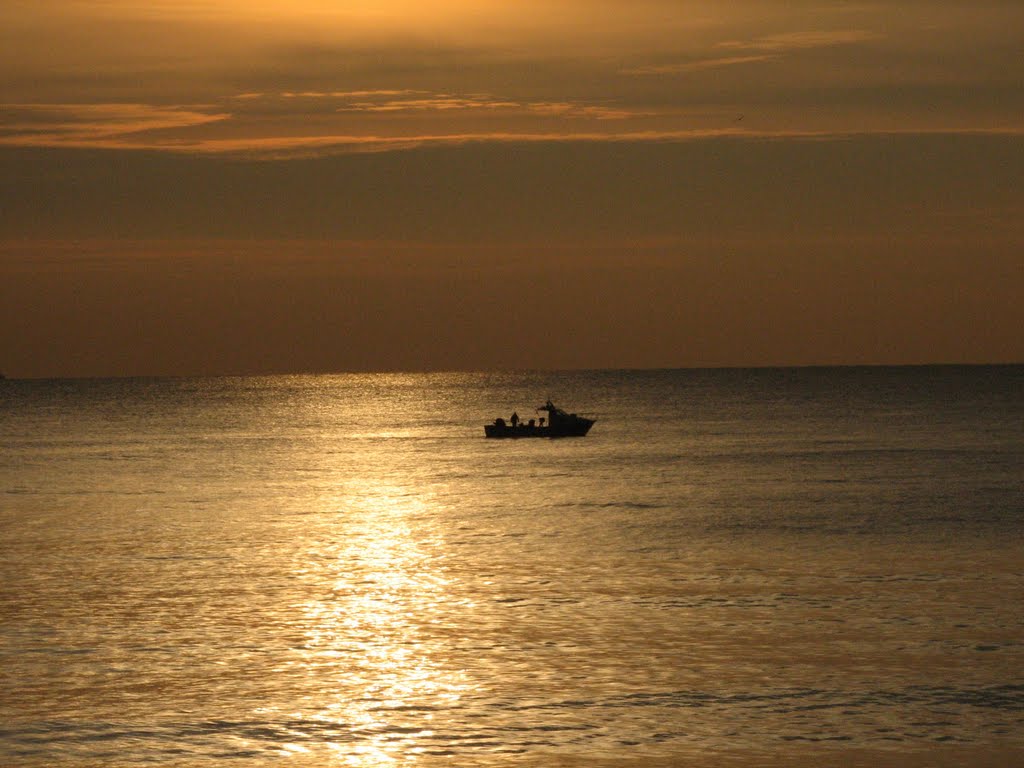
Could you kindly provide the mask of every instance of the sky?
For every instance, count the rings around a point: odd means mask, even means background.
[[[5,0],[0,13],[0,372],[24,377],[229,374],[345,371],[1024,362],[1024,5],[1017,0],[637,0],[482,1],[336,0]]]

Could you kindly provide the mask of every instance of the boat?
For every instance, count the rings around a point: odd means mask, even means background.
[[[597,420],[573,414],[567,413],[548,400],[543,406],[539,406],[536,410],[547,412],[548,418],[530,419],[526,422],[520,421],[515,413],[509,422],[499,416],[493,423],[484,425],[486,438],[561,437],[584,437]]]

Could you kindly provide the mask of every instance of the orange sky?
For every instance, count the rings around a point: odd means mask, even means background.
[[[27,376],[399,369],[1022,361],[1024,273],[1024,77],[1024,7],[1018,2],[688,2],[684,0],[521,2],[160,2],[7,0],[0,13],[0,371]]]

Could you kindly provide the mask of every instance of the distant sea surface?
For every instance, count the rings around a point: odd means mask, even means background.
[[[0,381],[0,765],[174,765],[537,766],[1011,766],[1024,762],[1024,366],[484,374],[337,375],[256,378]],[[545,399],[598,420],[586,439],[486,440],[482,425],[515,410],[526,419]]]

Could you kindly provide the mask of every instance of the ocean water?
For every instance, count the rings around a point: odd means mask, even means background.
[[[1024,366],[484,374],[433,374],[0,382],[0,765],[299,765],[1008,766],[1024,762]],[[517,410],[522,417],[547,398],[599,420],[584,439],[485,441],[482,424]]]

